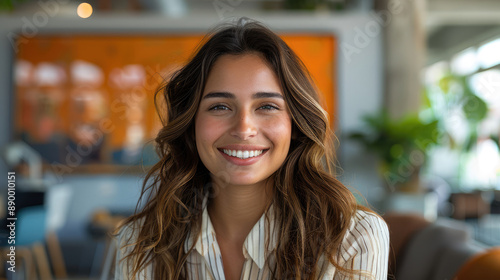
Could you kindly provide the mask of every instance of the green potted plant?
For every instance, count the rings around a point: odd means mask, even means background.
[[[489,108],[487,103],[471,87],[469,83],[470,77],[455,75],[449,72],[438,79],[433,83],[427,85],[422,113],[425,115],[438,120],[440,132],[442,130],[442,146],[452,151],[458,152],[459,157],[454,184],[455,191],[459,191],[464,183],[463,177],[466,172],[469,157],[473,153],[479,139],[485,140],[489,138],[499,146],[498,134],[486,135],[482,135],[479,128],[482,123],[488,116]],[[461,133],[457,134],[457,127],[461,129]]]
[[[383,110],[376,114],[365,116],[363,120],[367,127],[367,131],[358,131],[350,134],[349,138],[360,143],[369,151],[378,155],[380,159],[380,166],[379,171],[387,186],[390,191],[399,190],[397,191],[418,192],[420,188],[419,172],[426,161],[429,149],[433,146],[437,144],[439,139],[438,120],[433,120],[424,122],[416,115],[408,115],[403,118],[396,120],[390,118],[386,110]]]

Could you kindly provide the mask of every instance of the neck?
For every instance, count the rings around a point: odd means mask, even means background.
[[[251,230],[271,203],[273,185],[271,180],[259,184],[242,186],[240,185],[231,185],[222,187],[214,181],[215,195],[210,201],[207,208],[211,221],[217,236],[224,239],[224,240],[238,242],[242,243]]]

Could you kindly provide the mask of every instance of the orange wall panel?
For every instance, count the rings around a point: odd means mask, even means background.
[[[133,164],[137,161],[122,161],[120,156],[140,153],[146,141],[153,139],[160,125],[155,109],[153,97],[155,91],[165,75],[182,66],[193,53],[203,37],[200,33],[187,35],[164,35],[160,36],[146,35],[121,36],[89,35],[47,35],[24,39],[16,55],[15,114],[16,118],[15,129],[17,135],[37,149],[53,149],[49,151],[41,151],[42,155],[60,154],[46,159],[49,163],[63,161],[69,147],[75,151],[85,154],[85,146],[93,149],[93,156],[85,162],[92,163]],[[332,35],[312,34],[287,34],[282,37],[302,60],[308,69],[321,94],[322,104],[333,123],[336,106],[336,40]]]

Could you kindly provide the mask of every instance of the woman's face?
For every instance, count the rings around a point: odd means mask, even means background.
[[[195,130],[197,150],[204,165],[210,172],[216,184],[246,185],[259,184],[271,176],[283,163],[290,147],[292,125],[290,117],[278,79],[272,70],[258,54],[245,54],[243,55],[222,55],[214,64],[209,74],[195,120]]]

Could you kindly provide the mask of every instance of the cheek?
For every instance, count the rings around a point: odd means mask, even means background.
[[[195,122],[195,133],[197,146],[199,151],[205,150],[210,148],[214,141],[219,137],[221,128],[220,122],[215,122],[212,118],[204,116],[197,116]]]
[[[266,129],[270,140],[277,146],[274,148],[281,148],[284,152],[288,151],[290,145],[291,139],[291,132],[292,128],[291,121],[289,117],[284,117],[270,122],[266,125]]]

